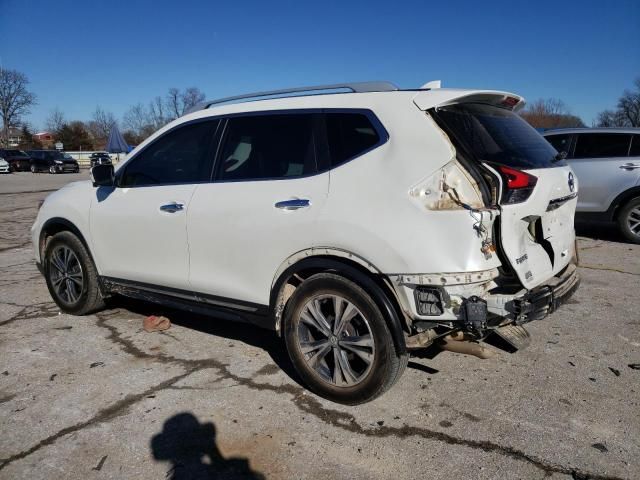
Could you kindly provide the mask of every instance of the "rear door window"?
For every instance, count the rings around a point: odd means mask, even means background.
[[[565,152],[569,155],[572,135],[568,134],[559,134],[555,135],[551,135],[545,136],[545,139],[555,148],[557,152]]]
[[[380,135],[367,115],[360,113],[325,113],[327,141],[328,143],[331,167],[335,167],[344,163],[368,151],[376,146],[380,143],[381,139]]]
[[[640,157],[640,135],[633,135],[629,156],[638,157]]]
[[[229,181],[293,178],[317,173],[313,129],[313,114],[307,113],[298,114],[272,114],[232,117],[228,121],[218,166],[216,180]]]
[[[444,124],[449,133],[470,153],[478,160],[520,169],[532,169],[545,168],[566,165],[563,160],[557,160],[557,152],[537,131],[518,115],[509,110],[493,106],[481,104],[459,104],[438,109],[437,114]]]
[[[574,158],[592,158],[615,157],[625,157],[628,155],[631,138],[630,134],[604,133],[584,133],[577,136],[574,154]]]

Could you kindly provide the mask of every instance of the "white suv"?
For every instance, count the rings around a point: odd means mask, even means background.
[[[561,156],[513,111],[523,105],[523,99],[507,92],[429,88],[402,90],[387,82],[369,82],[262,93],[207,102],[149,137],[115,171],[111,165],[94,166],[91,181],[75,182],[50,195],[41,207],[32,231],[35,254],[53,298],[64,312],[81,315],[100,309],[106,297],[119,294],[211,314],[220,319],[242,320],[271,329],[284,337],[293,365],[311,390],[336,402],[354,404],[371,400],[389,388],[402,374],[410,351],[436,343],[445,349],[485,357],[492,351],[485,341],[513,350],[526,345],[529,336],[521,324],[544,317],[577,289],[574,228],[577,182]]]

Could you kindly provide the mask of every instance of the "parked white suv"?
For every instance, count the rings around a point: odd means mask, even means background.
[[[35,252],[53,298],[64,312],[81,315],[103,307],[106,296],[120,294],[271,328],[284,337],[293,365],[311,390],[334,401],[351,404],[368,401],[383,393],[402,375],[410,350],[438,343],[442,348],[484,357],[491,353],[484,340],[514,350],[527,344],[528,335],[521,325],[550,313],[578,287],[573,226],[577,184],[570,169],[554,149],[514,112],[524,100],[507,92],[430,88],[402,90],[384,81],[262,93],[208,102],[152,135],[114,172],[112,165],[95,166],[90,181],[72,183],[47,197],[32,229]]]

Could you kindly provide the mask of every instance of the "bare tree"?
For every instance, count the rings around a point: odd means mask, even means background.
[[[190,87],[181,92],[176,88],[170,88],[165,98],[157,96],[146,106],[140,103],[131,107],[125,114],[123,118],[123,126],[131,138],[138,138],[143,139],[173,120],[183,115],[188,109],[204,100],[205,94],[195,87]]]
[[[88,122],[87,128],[92,136],[97,140],[101,141],[107,139],[109,135],[112,126],[116,121],[114,116],[111,112],[107,112],[99,106],[97,106],[92,116],[92,120]]]
[[[63,113],[58,107],[51,110],[45,122],[45,127],[49,132],[54,133],[58,132],[67,122]]]
[[[153,127],[155,131],[160,128],[170,121],[170,120],[165,113],[165,104],[160,96],[156,96],[149,104],[148,112],[149,116],[149,122]]]
[[[27,90],[28,78],[22,73],[15,70],[8,70],[0,68],[0,114],[2,117],[2,135],[0,138],[1,143],[6,144],[8,140],[9,127],[18,125],[22,116],[30,113],[30,107],[36,103],[36,96]]]
[[[575,127],[581,127],[585,126],[580,118],[572,114],[562,100],[550,98],[548,99],[540,99],[533,102],[521,113],[521,116],[536,128],[552,128]]]
[[[205,94],[196,87],[190,87],[184,90],[182,95],[182,99],[183,109],[181,114],[185,114],[185,111],[201,102],[205,101]]]
[[[169,113],[173,118],[177,118],[182,115],[182,102],[180,93],[178,88],[170,88],[167,95],[166,100],[167,108]]]
[[[140,138],[145,138],[151,134],[155,130],[146,107],[142,103],[138,103],[130,108],[124,115],[123,122],[124,127]]]
[[[185,89],[182,93],[176,88],[170,88],[166,97],[166,106],[171,119],[177,118],[183,115],[190,108],[205,100],[205,94],[196,87],[190,87]]]
[[[640,127],[640,76],[634,82],[635,90],[625,90],[618,101],[616,110],[606,110],[598,114],[596,125],[602,127]]]
[[[123,119],[123,125],[128,129],[132,131],[137,133],[146,127],[146,110],[143,104],[139,103],[129,108],[129,110],[124,114]]]

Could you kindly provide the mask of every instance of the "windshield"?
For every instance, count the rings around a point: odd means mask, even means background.
[[[46,158],[53,159],[72,159],[72,158],[69,154],[61,152],[55,151],[45,152]]]
[[[492,106],[480,104],[459,104],[438,109],[438,114],[446,126],[462,145],[479,160],[522,169],[532,169],[545,168],[565,165],[565,161],[556,159],[557,152],[537,131],[518,115],[509,110]]]

